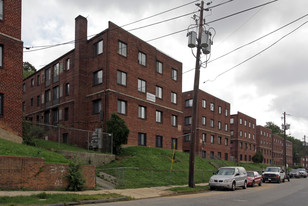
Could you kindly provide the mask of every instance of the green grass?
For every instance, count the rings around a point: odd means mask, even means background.
[[[86,149],[75,146],[70,145],[68,144],[62,143],[58,144],[58,142],[51,141],[47,141],[42,139],[34,139],[36,146],[41,148],[48,149],[53,149],[55,151],[65,150],[67,151],[84,152],[92,152],[94,151],[89,151]]]
[[[171,164],[172,150],[136,146],[124,148],[122,153],[117,158],[118,160],[99,168],[104,172],[109,174],[117,178],[117,188],[134,188],[169,185],[184,185],[188,183],[189,154],[177,151],[175,154],[175,159],[171,170]],[[250,163],[236,163],[228,161],[208,159],[200,158],[196,156],[195,161],[195,183],[200,183],[207,182],[214,172],[217,170],[215,166],[219,167],[226,166],[242,166],[246,168],[246,170],[255,170],[259,171],[266,167],[266,165]]]
[[[63,164],[68,164],[69,160],[64,157],[63,155],[53,152],[49,151],[45,149],[21,144],[14,143],[6,140],[0,139],[0,155],[13,156],[17,156],[36,157],[40,157],[44,158],[46,163]]]
[[[22,196],[10,197],[6,196],[0,197],[0,199],[1,205],[6,206],[28,205],[40,205],[51,204],[60,203],[77,202],[85,200],[97,200],[115,198],[123,197],[122,195],[116,194],[109,194],[89,195],[67,194],[52,194],[40,193],[40,194],[28,196]]]

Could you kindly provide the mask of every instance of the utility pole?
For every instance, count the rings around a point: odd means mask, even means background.
[[[307,147],[306,141],[306,137],[304,134],[304,145],[305,149],[304,158],[304,162],[305,170],[307,168],[306,163],[306,150],[307,152],[306,145]]]
[[[197,127],[198,99],[199,84],[200,70],[200,65],[201,45],[201,41],[203,22],[203,15],[204,1],[202,0],[201,3],[200,12],[199,27],[199,31],[197,41],[197,51],[195,69],[194,90],[193,102],[192,111],[193,109],[192,117],[191,138],[190,148],[189,165],[189,187],[193,188],[195,187],[194,176],[195,155],[196,147],[196,132]]]
[[[284,123],[283,123],[284,139],[284,166],[287,173],[287,164],[286,151],[286,147],[287,149],[286,144],[286,130],[289,129],[290,125],[286,125],[286,115],[287,115],[285,111],[283,114]]]

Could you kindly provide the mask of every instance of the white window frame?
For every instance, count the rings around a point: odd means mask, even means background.
[[[218,113],[221,114],[222,114],[222,107],[220,105],[218,108]]]
[[[103,53],[103,40],[102,40],[98,41],[98,42],[94,44],[94,54],[95,56],[99,55]]]
[[[214,144],[214,135],[211,135],[211,144]]]
[[[94,87],[96,85],[102,84],[103,82],[103,70],[99,70],[93,73],[93,83]]]
[[[204,116],[202,116],[202,125],[206,125],[206,117]]]
[[[141,65],[146,66],[146,58],[147,60],[146,54],[140,51],[138,53],[138,63]]]
[[[175,115],[171,115],[171,125],[175,127],[176,125],[177,127],[177,116]]]
[[[146,107],[144,106],[139,105],[138,108],[138,118],[142,119],[146,119]]]
[[[141,79],[138,79],[138,90],[139,92],[146,93],[146,81]]]
[[[118,54],[120,54],[122,56],[127,57],[127,44],[121,41],[118,41]]]
[[[5,1],[1,0],[0,1],[0,20],[3,20],[4,16],[4,3],[3,2]]]
[[[191,125],[192,123],[192,117],[190,116],[188,116],[184,118],[185,124],[186,125]]]
[[[203,99],[202,102],[202,107],[205,108],[206,108],[206,100]]]
[[[118,70],[117,73],[117,82],[119,85],[126,86],[127,80],[127,76],[126,72],[125,72]]]
[[[171,76],[172,80],[177,81],[178,77],[177,79],[178,71],[176,69],[172,68],[171,72]]]
[[[156,63],[156,72],[160,74],[164,73],[163,72],[163,63],[157,60]]]
[[[163,88],[159,86],[156,86],[156,97],[160,99],[162,99],[163,95]]]
[[[214,103],[210,103],[210,110],[213,111],[215,110],[215,106]]]
[[[185,100],[185,107],[192,107],[193,105],[193,99],[189,99]]]
[[[126,115],[127,111],[127,102],[123,100],[118,99],[117,106],[117,110],[119,114],[121,114]]]
[[[156,122],[158,123],[162,123],[163,117],[162,119],[163,115],[162,111],[160,111],[156,110]]]
[[[176,104],[177,104],[177,93],[173,92],[171,92],[171,103]]]
[[[0,45],[0,68],[3,67],[3,45]],[[1,1],[2,0],[0,0],[0,1]]]

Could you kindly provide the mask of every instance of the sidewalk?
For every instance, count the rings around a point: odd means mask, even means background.
[[[177,186],[165,186],[157,187],[145,188],[123,189],[98,190],[94,191],[95,190],[90,190],[77,192],[57,191],[0,191],[0,196],[29,196],[34,194],[38,194],[44,192],[48,194],[81,194],[86,195],[105,194],[114,193],[124,195],[122,196],[130,197],[134,199],[141,199],[158,197],[163,196],[175,195],[177,193],[169,190],[167,190],[173,187],[185,187],[188,185],[179,185]],[[201,184],[197,184],[195,185],[202,186],[208,185],[208,183],[203,183]]]

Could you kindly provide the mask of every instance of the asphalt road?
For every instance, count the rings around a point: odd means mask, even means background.
[[[296,205],[300,206],[304,205],[308,205],[308,178],[306,179],[291,179],[291,181],[279,184],[277,183],[264,183],[261,187],[257,186],[253,188],[242,189],[238,189],[235,191],[225,191],[221,190],[217,191],[212,191],[201,193],[195,194],[181,195],[166,197],[155,198],[132,201],[119,202],[99,204],[95,204],[98,206],[126,205],[143,206],[165,205],[172,206],[185,206],[190,205],[201,206],[225,206],[223,205],[232,206],[247,206],[251,205],[256,206],[256,205],[277,206],[289,206]]]

